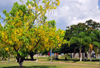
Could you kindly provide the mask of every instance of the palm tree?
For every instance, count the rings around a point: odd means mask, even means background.
[[[79,57],[81,62],[82,60],[81,52],[82,48],[83,38],[84,32],[80,32],[77,37],[71,37],[70,41],[72,45],[73,44],[77,44],[79,49]]]
[[[100,50],[100,30],[95,30],[93,34],[92,32],[90,35],[92,40],[92,44],[97,58],[98,51],[97,53],[97,51],[98,47]]]
[[[70,42],[70,47],[71,45],[70,50],[71,48],[75,51],[71,51],[74,52],[73,59],[75,56],[76,49],[80,48],[78,47],[79,45],[78,44],[78,40],[77,39],[79,38],[75,37],[71,37]]]
[[[89,51],[90,46],[89,45],[91,42],[91,38],[88,36],[84,36],[83,45],[82,49],[83,47],[83,52],[86,52],[82,54],[88,54],[87,53],[88,49]],[[87,57],[85,55],[83,56]]]
[[[82,60],[82,53],[81,55],[82,50],[86,50],[84,52],[86,52],[89,47],[89,45],[91,42],[91,38],[88,36],[86,36],[85,32],[81,32],[75,37],[71,37],[70,41],[72,46],[72,44],[77,44],[78,45],[77,48],[79,48],[79,56],[81,62]],[[84,48],[83,49],[83,47],[84,47]],[[86,53],[84,53],[84,54],[85,54]]]
[[[99,44],[100,40],[100,31],[98,30],[94,30],[96,31],[91,32],[87,38],[88,42],[88,44],[85,44],[85,51],[87,52],[88,50],[90,57],[90,62],[91,60],[91,53],[93,49],[94,49],[94,50],[97,56],[98,51],[97,53],[97,48],[100,48],[100,42]],[[86,42],[86,39],[85,40]],[[90,41],[89,42],[89,40],[90,40]]]

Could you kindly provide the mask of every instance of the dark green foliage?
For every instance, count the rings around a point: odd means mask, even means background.
[[[100,27],[100,23],[94,21],[90,19],[91,20],[86,21],[85,23],[90,27],[93,29],[99,29]]]
[[[82,52],[87,52],[89,48],[89,44],[93,44],[94,47],[98,47],[99,49],[100,45],[99,46],[100,40],[99,41],[100,36],[100,31],[97,29],[100,29],[100,23],[96,22],[92,20],[89,20],[84,23],[79,23],[76,25],[67,26],[66,29],[67,27],[64,39],[68,40],[69,41],[70,39],[70,47],[67,46],[69,45],[62,45],[61,50],[63,50],[63,53],[67,53],[70,52],[70,53],[75,51],[77,50],[78,51],[77,49],[81,48],[82,50]],[[71,50],[71,52],[70,51],[67,50]]]

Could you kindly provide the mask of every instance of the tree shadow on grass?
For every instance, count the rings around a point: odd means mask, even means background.
[[[80,60],[78,59],[68,59],[66,60],[64,59],[60,59],[55,61],[69,61],[78,62]]]
[[[92,59],[91,62],[95,62],[100,61],[100,59]],[[85,62],[90,61],[90,59],[84,60],[85,59],[81,60]]]
[[[77,59],[66,59],[68,60],[62,59],[57,60],[55,61],[68,61],[79,62],[81,60]],[[92,59],[91,63],[92,62],[95,62],[100,61],[100,59]],[[84,60],[83,58],[82,61],[86,62],[90,61],[90,59]]]
[[[36,59],[23,59],[26,61],[36,61]]]
[[[46,66],[42,65],[44,66],[22,66],[24,67],[15,66],[3,67],[1,68],[56,68],[56,66]]]

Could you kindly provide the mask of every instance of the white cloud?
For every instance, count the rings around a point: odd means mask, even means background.
[[[48,20],[52,20],[55,19],[57,23],[57,28],[60,28],[65,30],[67,28],[65,27],[73,24],[76,24],[80,22],[85,22],[87,20],[92,19],[98,22],[99,22],[100,18],[100,12],[98,4],[98,0],[60,0],[60,4],[61,2],[60,7],[59,5],[57,9],[52,11],[52,13],[50,12],[51,13],[47,13],[48,19]],[[0,14],[3,16],[1,12],[5,9],[8,11],[10,11],[13,5],[13,3],[17,1],[18,2],[20,1],[18,0],[0,0]],[[27,0],[23,0],[25,1]]]
[[[65,27],[73,24],[76,24],[80,22],[85,22],[87,20],[92,19],[98,22],[99,22],[100,18],[100,12],[98,4],[98,0],[60,0],[60,4],[61,3],[59,7],[55,10],[54,9],[54,13],[50,14],[47,14],[48,20],[52,20],[55,19],[57,23],[57,28],[61,28],[65,30],[67,28]]]

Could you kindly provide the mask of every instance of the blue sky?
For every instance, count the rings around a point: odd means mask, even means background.
[[[98,2],[99,10],[100,8],[100,0]]]
[[[55,20],[57,24],[56,23],[57,28],[60,28],[65,30],[67,25],[68,26],[69,26],[73,24],[78,24],[76,23],[82,22],[82,23],[86,21],[86,20],[93,19],[95,21],[100,22],[100,0],[60,0],[60,6],[56,8],[58,9],[54,10],[53,9],[53,14],[52,11],[46,14],[46,16],[49,18],[46,20]],[[20,3],[19,0],[0,0],[0,15],[4,17],[4,14],[3,16],[2,12],[5,8],[7,11],[10,11],[12,7],[14,2],[16,2],[16,1]],[[3,22],[2,25],[4,25]]]

